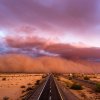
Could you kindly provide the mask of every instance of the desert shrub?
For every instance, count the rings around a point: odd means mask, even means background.
[[[25,98],[21,98],[21,100],[27,100]]]
[[[3,81],[7,80],[5,79],[7,78],[2,78]]]
[[[95,75],[93,78],[97,78]]]
[[[22,87],[21,85],[21,88],[25,88],[24,84]]]
[[[3,97],[3,100],[9,100],[9,97],[5,97],[7,96]]]
[[[85,75],[84,80],[90,80],[90,79],[87,75],[86,77]]]
[[[23,90],[22,93],[25,93],[25,90]]]
[[[57,78],[58,81],[61,81],[59,80],[61,79]]]
[[[70,80],[72,80],[72,77],[67,78]]]
[[[31,87],[29,87],[25,90],[28,91],[33,90],[33,88]]]
[[[37,80],[35,84],[35,85],[39,85],[40,84],[40,80]]]
[[[73,73],[72,76],[72,78],[77,78],[77,75]]]
[[[42,75],[42,78],[46,78],[46,75]]]
[[[26,84],[29,85],[33,85],[30,83]]]
[[[73,83],[71,87],[69,88],[76,90],[82,90],[83,89],[81,85],[77,83]]]
[[[95,87],[95,91],[98,92],[100,92],[100,83],[97,83]]]
[[[66,86],[70,88],[72,85],[70,82],[66,82]]]

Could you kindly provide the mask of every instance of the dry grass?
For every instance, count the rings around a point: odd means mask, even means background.
[[[34,74],[0,74],[0,100],[6,100],[4,97],[9,97],[11,98],[7,100],[16,100],[24,93],[25,93],[25,91],[28,87],[33,86],[35,86],[35,84],[37,80],[41,80],[42,78],[42,74],[36,74],[38,75]]]

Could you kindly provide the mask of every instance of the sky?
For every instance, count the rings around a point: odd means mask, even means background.
[[[31,43],[31,45],[35,41],[41,43],[39,42],[53,43],[57,43],[72,44],[76,46],[83,47],[100,47],[100,0],[0,0],[0,39],[1,43],[3,41],[9,45],[12,45],[11,41],[12,43],[13,41],[13,45],[17,43],[19,44],[23,44],[24,41],[27,44]]]

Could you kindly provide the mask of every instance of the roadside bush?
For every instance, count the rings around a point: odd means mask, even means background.
[[[72,78],[77,78],[77,76],[74,72],[72,75]]]
[[[97,78],[95,75],[93,78]]]
[[[22,93],[25,93],[27,91],[23,90],[22,89]]]
[[[95,87],[95,91],[100,93],[100,83],[97,83]]]
[[[26,84],[29,85],[33,85],[30,83]]]
[[[72,77],[67,78],[70,80],[72,80]]]
[[[3,100],[9,100],[9,97],[5,97],[7,96],[3,97]]]
[[[60,81],[60,78],[59,77],[55,78],[59,81]]]
[[[23,100],[27,100],[24,98],[20,99]]]
[[[2,81],[6,81],[6,78],[2,78]]]
[[[82,90],[83,89],[81,85],[77,83],[73,83],[71,87],[71,89],[78,90]]]
[[[28,91],[33,90],[33,88],[31,87],[29,87],[25,90]]]
[[[42,75],[42,78],[46,78],[46,75]]]
[[[40,84],[40,80],[37,80],[35,84],[35,85],[39,85]]]
[[[85,75],[84,80],[90,80],[90,79],[87,75],[86,77]]]
[[[70,88],[72,85],[70,82],[66,82],[66,86]]]
[[[25,88],[24,84],[22,87],[21,85],[21,88]]]

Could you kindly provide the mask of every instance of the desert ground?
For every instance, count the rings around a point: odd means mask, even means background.
[[[22,97],[28,93],[27,89],[32,87],[36,87],[36,82],[39,80],[43,80],[43,76],[47,75],[45,74],[33,74],[17,73],[1,73],[0,76],[0,100],[22,100]],[[98,92],[97,93],[94,89],[95,85],[91,85],[91,82],[96,84],[99,83],[100,83],[100,74],[79,74],[73,73],[75,74],[59,74],[55,75],[55,77],[57,80],[60,85],[61,83],[61,87],[68,90],[69,91],[78,98],[80,99],[78,100],[100,100],[100,91]],[[78,89],[71,89],[71,86],[76,83],[80,85],[81,87],[82,85],[82,89],[76,90]],[[80,81],[81,80],[83,81]]]
[[[23,95],[23,91],[29,87],[34,86],[36,81],[39,80],[43,79],[42,78],[42,75],[44,74],[0,74],[0,100],[6,100],[5,98],[10,98],[8,99],[7,100],[22,100],[19,98]]]
[[[100,85],[100,74],[88,74],[90,75],[86,74],[88,75],[85,74],[84,76],[89,77],[89,80],[87,80],[83,79],[83,75],[81,74],[76,74],[76,75],[77,77],[72,79],[71,78],[70,73],[69,75],[67,74],[68,75],[64,74],[65,75],[59,75],[61,76],[57,77],[58,81],[66,88],[73,94],[79,98],[79,100],[100,100],[100,90],[99,92],[95,92],[95,85],[93,87],[90,82],[96,83],[96,84],[99,83]],[[75,89],[71,89],[71,87],[73,84],[77,84],[83,87],[82,88],[82,89],[79,90]],[[78,79],[77,76],[78,78],[79,75],[79,78],[80,79],[84,81],[81,82],[79,81],[75,81],[76,78],[77,79]],[[89,81],[89,84],[86,83],[88,83]]]

